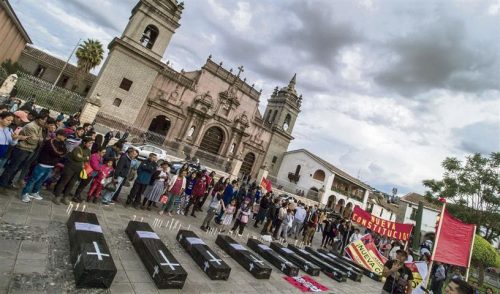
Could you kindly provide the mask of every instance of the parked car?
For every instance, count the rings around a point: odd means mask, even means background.
[[[139,160],[144,160],[148,158],[150,153],[154,153],[157,154],[158,158],[158,163],[160,163],[164,161],[167,161],[167,152],[164,150],[155,146],[151,145],[140,145],[124,144],[123,149],[125,151],[129,148],[131,147],[137,150],[139,154],[138,157]]]

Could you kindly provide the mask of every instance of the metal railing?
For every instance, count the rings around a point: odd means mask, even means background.
[[[52,90],[52,84],[39,78],[23,72],[17,72],[18,79],[14,89],[17,91],[16,98],[26,101],[28,98],[35,97],[35,104],[40,107],[49,109],[55,112],[62,112],[66,114],[72,114],[81,110],[85,102],[85,98],[77,93],[71,91],[60,87],[54,87]],[[7,71],[3,68],[0,67],[0,86],[8,76]]]

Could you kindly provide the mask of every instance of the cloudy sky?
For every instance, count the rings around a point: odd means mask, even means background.
[[[275,0],[247,1],[225,0],[186,0],[181,25],[163,59],[172,61],[176,69],[195,70],[202,65],[209,54],[229,68],[244,65],[246,79],[264,90],[261,100],[261,109],[275,86],[284,86],[297,73],[297,87],[304,97],[303,108],[294,131],[295,139],[290,148],[306,148],[371,185],[387,192],[396,186],[401,194],[410,191],[423,192],[422,179],[441,177],[440,163],[447,155],[461,158],[473,152],[489,153],[500,149],[500,0],[472,0],[443,1],[353,0],[337,1]],[[106,44],[115,36],[121,35],[136,0],[10,0],[13,6],[36,46],[64,58],[69,54],[79,38],[95,38]]]

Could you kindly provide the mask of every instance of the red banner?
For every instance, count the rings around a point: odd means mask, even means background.
[[[347,246],[345,250],[348,255],[353,261],[369,270],[377,275],[381,275],[383,270],[384,265],[387,260],[377,249],[372,238],[370,234],[367,234],[361,238],[361,239],[351,243]]]
[[[448,213],[446,208],[442,217],[441,224],[437,238],[436,237],[437,242],[434,255],[434,260],[453,265],[464,267],[468,267],[469,255],[472,249],[473,244],[472,243],[473,237],[475,233],[475,226],[473,225],[466,224],[456,219]]]
[[[304,276],[297,276],[293,277],[285,276],[284,279],[297,288],[303,292],[321,292],[329,290],[328,288],[312,279],[312,278],[306,275]]]
[[[379,218],[373,215],[356,205],[354,208],[352,215],[352,221],[378,234],[386,236],[390,238],[406,241],[410,238],[410,236],[413,226],[412,224],[406,224],[398,223]]]

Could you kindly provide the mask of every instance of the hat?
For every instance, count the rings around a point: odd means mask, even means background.
[[[66,137],[67,137],[67,134],[65,130],[64,129],[60,129],[58,130],[57,130],[55,134],[57,135],[55,136],[60,135]]]
[[[14,112],[14,115],[19,118],[22,122],[28,123],[29,122],[28,115],[26,112],[22,111],[18,111]]]

